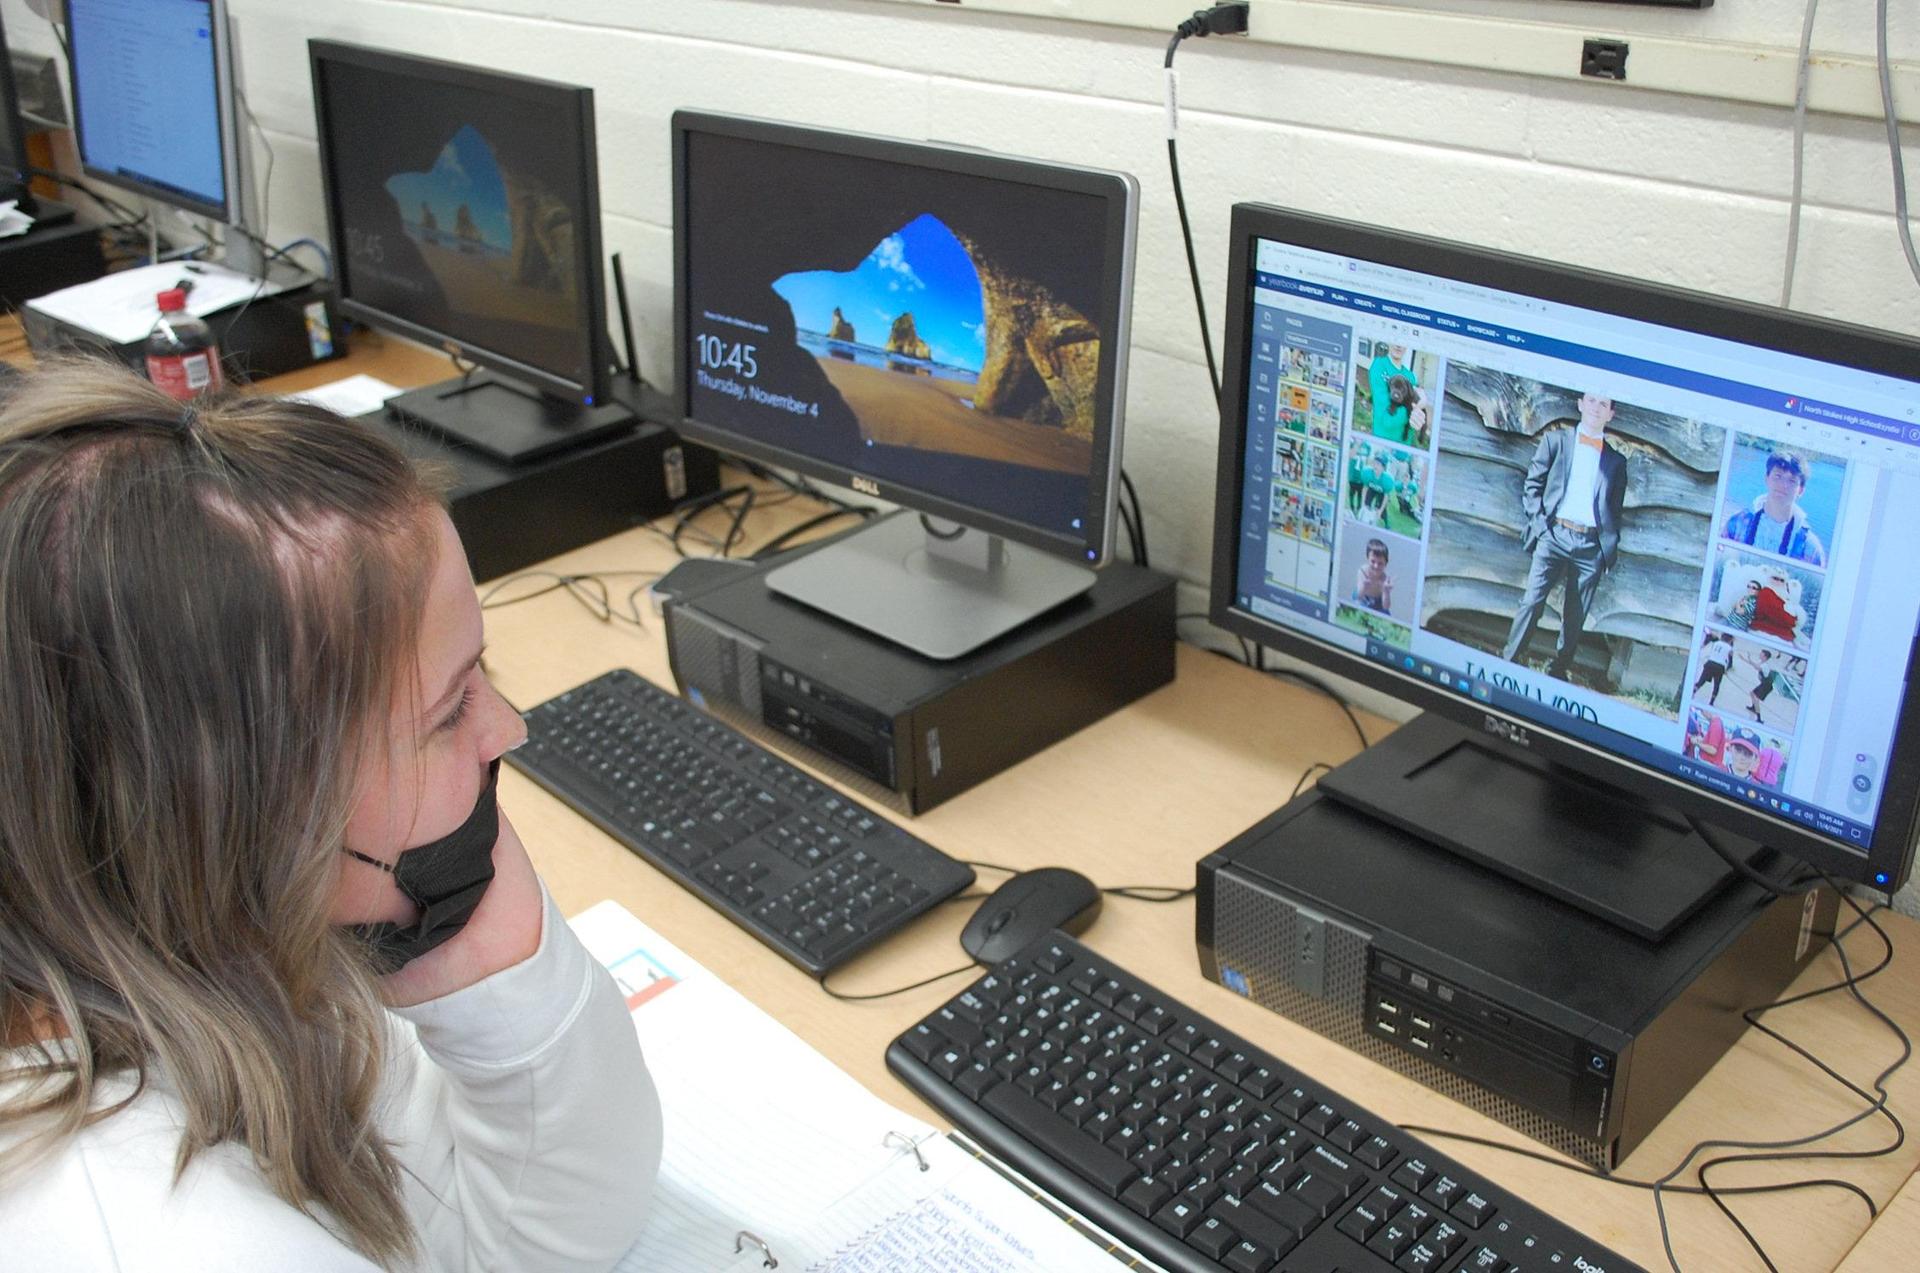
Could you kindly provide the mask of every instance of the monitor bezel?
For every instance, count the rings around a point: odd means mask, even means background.
[[[226,0],[209,0],[223,190],[220,202],[209,201],[194,194],[95,166],[89,159],[84,124],[85,115],[80,71],[83,43],[69,7],[66,21],[68,45],[69,88],[72,99],[73,132],[83,174],[125,190],[230,225],[241,225],[241,167],[238,155],[238,110],[232,56],[232,44]]]
[[[591,406],[603,402],[609,395],[611,346],[607,333],[593,89],[589,87],[335,40],[308,40],[323,204],[340,311],[349,319],[386,329],[526,383],[549,395]],[[352,297],[352,262],[343,243],[344,219],[329,159],[332,153],[331,125],[325,105],[325,67],[338,64],[524,99],[567,114],[581,144],[575,163],[582,183],[577,192],[583,220],[576,238],[577,268],[584,290],[587,380],[579,381]]]
[[[31,197],[26,129],[19,108],[17,88],[12,70],[5,30],[4,15],[0,13],[0,142],[8,147],[15,160],[13,167],[0,167],[0,198]]]
[[[788,469],[1064,557],[1090,567],[1105,565],[1113,553],[1122,456],[1138,199],[1138,184],[1129,174],[1005,155],[937,142],[917,142],[846,131],[808,127],[743,116],[678,109],[672,116],[674,275],[674,357],[676,429],[690,439],[748,459]],[[1104,341],[1096,395],[1110,406],[1094,432],[1095,465],[1089,472],[1088,526],[1081,535],[1063,534],[946,498],[934,492],[819,459],[697,418],[692,415],[688,291],[686,140],[694,132],[822,151],[830,154],[892,162],[1100,197],[1106,204],[1104,240],[1108,253],[1119,253],[1120,269],[1110,272],[1097,321],[1112,336]]]
[[[1254,640],[1467,726],[1490,748],[1535,754],[1632,793],[1666,802],[1680,812],[1760,842],[1829,873],[1891,892],[1903,886],[1911,872],[1920,801],[1920,693],[1910,694],[1901,707],[1881,784],[1882,801],[1864,855],[1823,835],[1621,758],[1536,720],[1444,693],[1414,677],[1235,606],[1243,460],[1247,436],[1247,345],[1252,324],[1254,245],[1261,238],[1459,280],[1910,380],[1920,362],[1920,343],[1840,322],[1405,232],[1392,231],[1269,205],[1242,203],[1232,208],[1222,407],[1209,610],[1211,621],[1233,635]],[[1905,683],[1920,683],[1920,640],[1911,648]]]

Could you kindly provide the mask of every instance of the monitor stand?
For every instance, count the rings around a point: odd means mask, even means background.
[[[791,563],[767,572],[767,588],[932,659],[952,661],[1092,588],[1096,578],[1093,570],[1055,556],[957,525],[950,530],[925,517],[897,511]]]
[[[514,380],[485,371],[476,372],[416,389],[390,399],[386,407],[395,417],[507,465],[525,463],[592,441],[634,424],[638,419],[630,408],[616,401],[590,407],[553,398]]]
[[[1323,777],[1318,787],[1335,800],[1562,901],[1647,940],[1661,941],[1732,880],[1734,873],[1673,808],[1615,788],[1542,758],[1485,746],[1471,730],[1427,712]],[[1758,844],[1728,834],[1716,838],[1747,861],[1764,852]]]

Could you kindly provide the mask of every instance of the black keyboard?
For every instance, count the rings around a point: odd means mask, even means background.
[[[889,1046],[888,1066],[966,1133],[1018,1171],[1142,1255],[1170,1270],[1307,1273],[1624,1273],[1636,1266],[1197,1013],[1057,931],[989,972]]]
[[[867,809],[826,787],[760,745],[630,671],[618,669],[526,711],[530,740],[507,759],[642,857],[672,876],[789,960],[818,977],[974,882],[973,871]]]

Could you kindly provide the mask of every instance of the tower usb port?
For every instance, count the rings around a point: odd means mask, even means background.
[[[1398,1028],[1385,1020],[1381,1020],[1376,1023],[1379,1030],[1390,1035],[1398,1035]]]
[[[1433,1024],[1429,1020],[1417,1014],[1413,1014],[1410,1018],[1413,1025],[1421,1029],[1431,1030]]]
[[[1398,1005],[1389,1000],[1383,998],[1377,1001],[1377,1005],[1381,1012],[1389,1015],[1398,1016],[1400,1012]]]
[[[1409,1035],[1409,1042],[1416,1047],[1422,1050],[1431,1050],[1431,1044],[1428,1039],[1417,1035]]]

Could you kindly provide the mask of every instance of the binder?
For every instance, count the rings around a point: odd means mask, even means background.
[[[622,986],[663,1104],[666,1146],[646,1227],[615,1273],[743,1273],[776,1269],[811,1273],[978,1268],[1004,1273],[1109,1273],[1138,1259],[957,1134],[943,1133],[878,1099],[830,1061],[616,904],[604,902],[570,921],[582,940]]]

